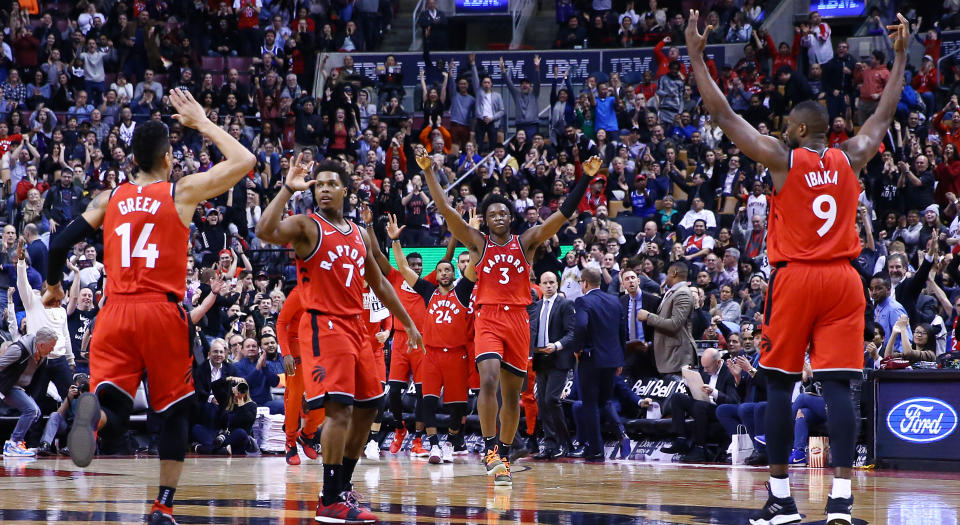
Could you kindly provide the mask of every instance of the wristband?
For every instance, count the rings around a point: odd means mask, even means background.
[[[295,194],[297,192],[294,190],[284,182],[282,185],[282,187],[291,193],[291,195]]]

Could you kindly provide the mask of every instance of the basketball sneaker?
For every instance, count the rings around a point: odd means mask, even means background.
[[[293,446],[287,445],[286,459],[287,465],[301,465],[301,459],[300,459],[296,444],[291,445]]]
[[[439,445],[433,445],[429,452],[429,457],[428,461],[432,464],[440,464],[443,462],[442,453],[441,449]]]
[[[394,437],[390,447],[390,452],[393,454],[397,454],[402,447],[405,438],[407,434],[407,430],[402,425],[395,430]]]
[[[454,448],[453,444],[446,440],[441,447],[442,459],[443,463],[452,463],[454,454]]]
[[[837,498],[829,497],[827,503],[825,511],[827,516],[826,521],[827,525],[852,525],[852,516],[851,516],[853,501],[853,496],[846,498]]]
[[[364,451],[364,455],[366,459],[373,461],[379,460],[380,456],[380,449],[379,445],[376,440],[370,440],[365,447]]]
[[[780,498],[774,497],[768,483],[768,499],[763,508],[751,515],[748,522],[752,525],[780,525],[792,523],[798,523],[803,519],[800,514],[792,497]]]
[[[151,510],[151,512],[148,518],[148,525],[177,525],[177,524],[172,515],[172,509],[163,505],[156,501],[155,501]]]
[[[33,457],[37,454],[35,451],[26,447],[24,442],[16,442],[8,440],[4,443],[3,456],[6,457]]]
[[[318,447],[314,440],[317,436],[315,434],[314,438],[307,438],[302,432],[298,434],[297,441],[301,446],[305,455],[312,460],[318,459],[319,455]]]
[[[430,452],[423,447],[421,438],[418,437],[413,440],[410,451],[410,455],[414,457],[426,457],[430,456]]]
[[[357,524],[374,523],[378,520],[375,515],[352,502],[344,499],[339,500],[329,505],[324,505],[322,499],[318,503],[315,515],[315,521],[323,523],[333,523],[344,524],[342,523]]]
[[[512,486],[512,478],[510,470],[509,460],[503,457],[502,462],[504,467],[503,471],[495,475],[494,482],[495,486],[507,487]]]
[[[807,460],[805,451],[801,449],[794,449],[791,453],[789,457],[789,464],[794,465],[806,464]]]
[[[488,451],[485,456],[484,461],[487,475],[495,476],[506,470],[503,459],[499,455],[497,451],[498,447],[495,446],[493,450]]]
[[[86,467],[91,463],[96,451],[96,429],[100,420],[101,412],[97,395],[87,392],[78,396],[74,421],[67,439],[71,458],[77,466]]]

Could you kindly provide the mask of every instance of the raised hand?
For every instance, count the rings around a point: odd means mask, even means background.
[[[386,231],[387,235],[391,240],[395,241],[399,239],[401,232],[405,229],[406,225],[400,226],[399,227],[397,218],[395,214],[389,214],[388,218],[388,222],[386,226]]]
[[[479,230],[481,223],[481,219],[478,215],[477,208],[472,208],[468,213],[468,225],[473,228]]]
[[[905,17],[898,12],[897,17],[900,23],[897,25],[888,25],[886,29],[890,31],[894,32],[888,36],[893,40],[893,47],[896,53],[905,53],[909,45],[910,32],[909,23]]]
[[[603,160],[598,156],[592,156],[586,161],[582,164],[582,168],[585,175],[592,177],[597,173],[602,166]]]
[[[699,10],[690,10],[690,13],[687,27],[685,31],[685,35],[687,46],[687,51],[690,57],[699,56],[703,53],[706,46],[708,34],[713,30],[713,25],[707,25],[703,33],[700,33],[698,28]]]
[[[22,237],[18,239],[17,248],[17,258],[21,261],[25,259],[25,241]]]
[[[313,180],[307,182],[306,176],[312,173],[314,162],[304,163],[302,160],[302,152],[297,157],[296,161],[289,166],[287,174],[285,178],[284,184],[294,191],[300,191],[307,190],[317,182]]]
[[[429,156],[423,148],[418,148],[416,157],[416,161],[419,167],[426,172],[431,172],[432,170],[433,160],[431,156]]]
[[[208,120],[202,106],[197,102],[189,91],[178,89],[171,89],[169,93],[169,100],[177,112],[172,117],[185,126],[196,129],[204,122]]]
[[[533,61],[534,66],[535,68],[539,68],[540,67],[541,59],[540,55],[535,55]]]
[[[373,213],[368,204],[362,204],[360,212],[362,221],[368,226],[372,224],[373,220]]]

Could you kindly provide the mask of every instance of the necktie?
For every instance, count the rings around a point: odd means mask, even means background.
[[[634,298],[630,298],[629,301],[630,305],[629,312],[630,317],[628,327],[629,325],[629,340],[636,340],[636,334],[637,330],[636,327],[637,319],[636,306],[636,302]]]
[[[538,341],[538,347],[545,347],[548,343],[548,326],[550,302],[549,300],[544,300],[542,304],[539,328]]]

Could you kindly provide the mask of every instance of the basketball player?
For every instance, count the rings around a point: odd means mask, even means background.
[[[91,391],[78,397],[74,424],[68,438],[71,457],[77,466],[87,467],[95,454],[97,430],[101,440],[115,442],[124,438],[135,394],[145,370],[149,378],[151,408],[163,418],[158,443],[160,466],[159,493],[148,518],[151,524],[175,523],[172,512],[175,489],[181,472],[187,441],[188,404],[194,392],[191,373],[192,359],[186,314],[180,305],[185,293],[186,259],[183,255],[189,240],[189,228],[198,203],[228,191],[254,167],[255,157],[225,131],[207,119],[202,108],[188,91],[170,90],[170,100],[178,113],[172,118],[210,138],[227,159],[207,171],[168,182],[173,161],[167,126],[156,120],[138,124],[132,139],[133,158],[139,169],[134,181],[98,195],[83,212],[51,240],[46,292],[52,297],[64,297],[60,284],[67,255],[73,245],[104,227],[104,266],[109,278],[106,288],[106,302],[97,319],[90,346]]]
[[[467,265],[463,277],[455,282],[454,268],[450,260],[441,260],[436,267],[437,285],[419,277],[407,264],[399,240],[395,239],[392,244],[393,254],[399,271],[409,285],[420,293],[426,306],[423,337],[426,350],[422,368],[424,409],[423,414],[430,446],[429,463],[436,464],[453,461],[453,456],[467,453],[461,430],[462,420],[466,413],[469,368],[476,366],[468,360],[467,343],[471,334],[468,329],[473,316],[469,308],[476,276],[473,266]],[[437,433],[437,413],[440,407],[441,390],[450,418],[449,428],[450,436],[446,447],[441,450]],[[391,238],[397,238],[404,227],[398,227],[396,217],[392,215],[386,231]]]
[[[325,408],[325,420],[321,438],[323,457],[323,488],[315,516],[316,521],[328,523],[372,523],[377,517],[359,506],[352,490],[351,478],[377,411],[377,404],[383,395],[372,347],[367,341],[367,329],[363,306],[364,280],[405,328],[410,346],[420,353],[421,335],[368,251],[369,239],[361,229],[343,217],[343,206],[348,190],[349,178],[340,163],[325,160],[314,170],[313,162],[304,165],[301,154],[288,171],[282,188],[264,211],[255,231],[259,238],[272,244],[291,244],[298,260],[298,278],[302,302],[306,311],[301,320],[299,334],[311,344],[301,352],[304,368],[311,375],[304,381],[308,408]],[[318,213],[283,218],[285,205],[296,191],[312,190]],[[315,174],[312,181],[305,178],[308,174]]]
[[[403,420],[402,396],[407,389],[411,377],[414,383],[416,395],[414,436],[410,449],[410,454],[415,457],[426,457],[430,453],[422,446],[422,434],[425,428],[422,410],[422,375],[421,370],[424,354],[419,352],[406,352],[406,332],[395,323],[389,372],[389,396],[388,403],[396,425],[394,437],[389,450],[395,455],[399,452],[408,433]],[[381,271],[389,282],[419,330],[423,328],[425,312],[424,302],[418,293],[406,283],[402,275],[391,266],[388,259],[381,251],[373,226],[372,213],[366,206],[362,213],[367,226],[367,234],[371,241],[370,250]],[[422,273],[422,256],[415,252],[407,255],[408,263],[418,276]],[[432,272],[426,279],[434,279]]]
[[[685,36],[694,74],[709,115],[746,155],[769,168],[775,189],[769,211],[768,258],[775,268],[770,279],[762,332],[760,367],[768,374],[767,449],[770,461],[770,495],[765,506],[750,519],[751,525],[796,523],[802,520],[789,490],[788,457],[793,439],[790,406],[793,384],[800,378],[808,345],[814,377],[823,383],[835,476],[826,507],[828,525],[851,524],[852,495],[850,477],[857,431],[849,382],[862,374],[865,299],[861,279],[850,261],[861,252],[856,225],[859,191],[857,175],[875,154],[893,118],[902,87],[909,35],[907,19],[898,14],[900,26],[892,26],[896,59],[876,110],[857,135],[835,148],[827,148],[828,116],[824,107],[813,101],[798,103],[788,115],[784,141],[762,135],[734,112],[710,77],[703,56],[710,25],[702,35],[697,31],[698,12],[692,10]]]
[[[469,225],[447,201],[433,171],[433,160],[418,147],[417,163],[425,172],[431,195],[438,196],[435,201],[451,232],[470,252],[471,260],[477,260],[475,339],[476,360],[481,381],[478,408],[485,448],[484,461],[487,473],[495,477],[494,484],[500,486],[512,486],[508,457],[519,423],[519,399],[527,365],[530,345],[529,318],[525,308],[531,303],[529,267],[536,249],[559,230],[575,212],[589,182],[600,168],[602,161],[599,157],[592,157],[583,163],[583,174],[566,197],[560,208],[543,222],[518,236],[510,234],[514,206],[502,196],[493,194],[484,199],[480,211],[490,233],[486,235]],[[497,391],[499,387],[502,399],[499,417],[499,445],[496,440],[498,412]]]
[[[294,287],[287,296],[276,320],[276,334],[281,347],[286,378],[284,394],[284,428],[286,436],[286,462],[291,465],[300,465],[300,459],[297,446],[299,442],[307,458],[315,460],[319,457],[319,452],[316,448],[317,440],[317,431],[324,418],[324,412],[322,408],[303,413],[304,382],[302,361],[299,343],[299,324],[304,313],[299,287]],[[304,423],[301,428],[301,417]]]
[[[389,311],[372,291],[366,290],[364,294],[364,305],[368,338],[368,342],[371,346],[376,363],[376,369],[382,389],[386,387],[387,373],[385,358],[385,343],[393,331],[393,319]],[[368,440],[364,450],[364,456],[371,461],[380,460],[380,450],[382,418],[385,405],[385,399],[381,398],[377,405],[377,413],[371,426]]]

